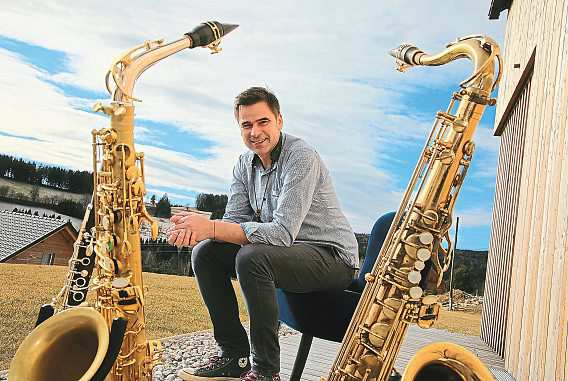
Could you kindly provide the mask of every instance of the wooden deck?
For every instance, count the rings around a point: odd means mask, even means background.
[[[442,330],[434,329],[423,330],[415,326],[411,326],[406,337],[396,362],[396,369],[402,373],[407,363],[419,349],[430,343],[444,341],[455,343],[461,345],[475,354],[487,365],[498,380],[514,380],[503,370],[504,364],[503,360],[488,347],[481,339],[477,337],[451,333]],[[302,377],[302,381],[320,381],[320,377],[327,377],[330,368],[340,347],[339,343],[314,338],[312,345]],[[288,381],[291,373],[301,336],[297,334],[280,338],[281,352],[281,376],[283,381]]]

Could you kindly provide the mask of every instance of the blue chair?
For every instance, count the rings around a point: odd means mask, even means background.
[[[294,293],[285,291],[277,288],[277,296],[279,308],[279,320],[294,329],[302,333],[300,344],[291,375],[290,381],[299,381],[301,377],[309,352],[314,337],[341,343],[366,283],[364,278],[365,274],[371,271],[396,213],[392,212],[383,215],[376,221],[371,232],[364,261],[358,276],[346,290],[334,290],[306,293]]]

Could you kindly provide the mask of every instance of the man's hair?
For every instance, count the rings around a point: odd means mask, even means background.
[[[250,87],[242,92],[235,98],[234,107],[234,114],[236,119],[238,119],[239,111],[239,106],[247,106],[255,104],[259,102],[265,102],[274,114],[277,117],[280,113],[280,106],[278,100],[274,94],[266,88],[262,87]]]

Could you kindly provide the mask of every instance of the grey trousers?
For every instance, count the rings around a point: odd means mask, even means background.
[[[252,350],[252,368],[262,374],[271,375],[280,371],[280,349],[278,339],[278,307],[275,288],[281,288],[288,291],[301,293],[329,289],[345,289],[353,279],[354,271],[333,254],[331,249],[299,242],[290,247],[284,247],[261,244],[250,244],[243,246],[229,243],[205,240],[194,247],[192,253],[192,265],[202,297],[209,312],[214,328],[214,336],[221,350],[221,355],[229,357],[248,357]],[[245,331],[239,319],[237,301],[230,279],[236,274],[244,296],[250,320],[250,345]]]

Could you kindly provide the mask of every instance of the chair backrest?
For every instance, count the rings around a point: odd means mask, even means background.
[[[365,257],[357,279],[351,287],[354,291],[362,291],[366,283],[364,278],[366,273],[370,272],[377,258],[396,213],[394,211],[383,215],[376,221],[372,229],[369,239]]]

